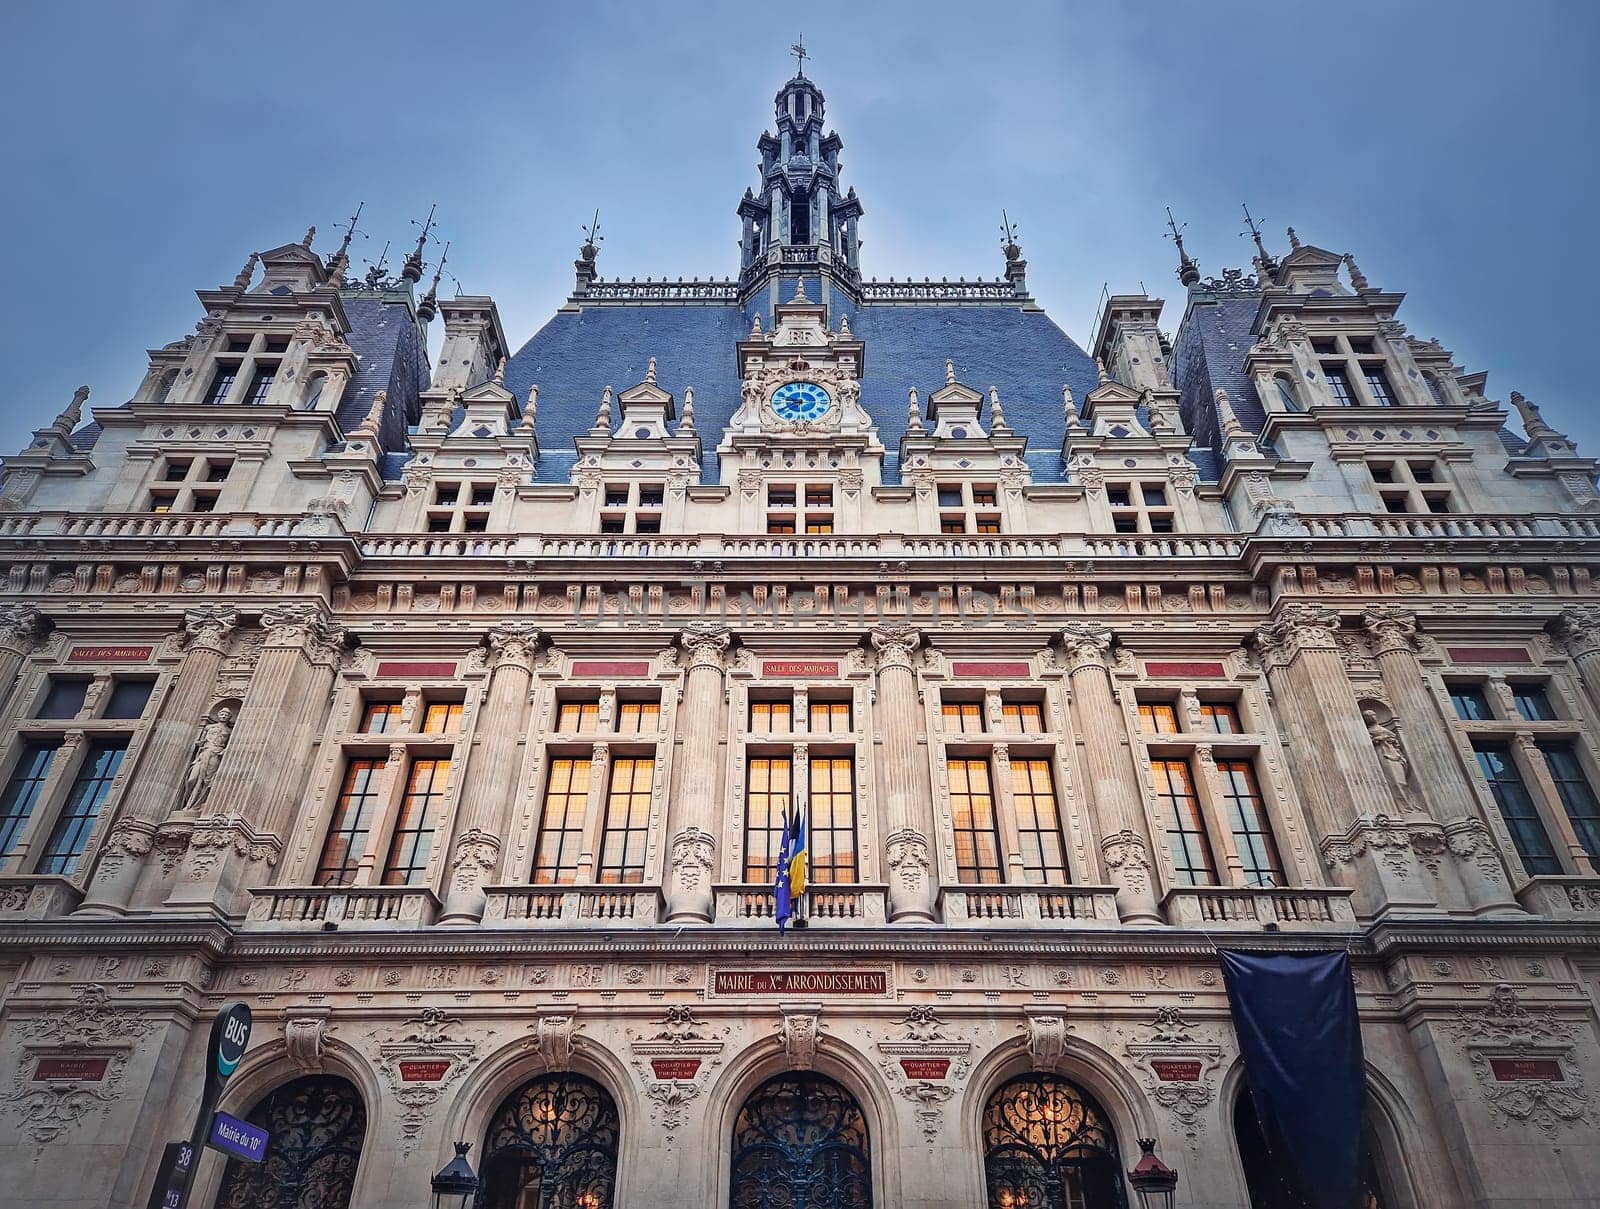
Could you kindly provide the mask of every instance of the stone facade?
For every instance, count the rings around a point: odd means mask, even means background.
[[[196,333],[156,351],[135,399],[85,415],[86,390],[3,469],[0,862],[0,1171],[17,1204],[143,1205],[164,1141],[189,1132],[210,1014],[235,998],[253,1006],[257,1035],[221,1106],[240,1115],[300,1077],[348,1079],[366,1112],[350,1205],[415,1206],[458,1138],[483,1155],[495,1110],[528,1080],[567,1073],[594,1080],[617,1107],[615,1205],[728,1204],[739,1109],[765,1079],[811,1071],[852,1095],[865,1121],[874,1205],[984,1206],[985,1105],[1012,1076],[1060,1075],[1099,1103],[1122,1169],[1152,1137],[1192,1209],[1248,1204],[1234,1115],[1244,1081],[1215,949],[1349,949],[1369,1066],[1372,1163],[1385,1209],[1587,1205],[1600,1183],[1600,814],[1593,791],[1600,759],[1600,506],[1593,465],[1514,393],[1525,436],[1436,342],[1413,339],[1352,260],[1307,245],[1206,282],[1183,251],[1186,312],[1169,340],[1157,298],[1112,297],[1085,354],[1038,311],[1014,233],[995,282],[880,283],[860,278],[855,192],[839,192],[838,135],[822,133],[822,93],[800,76],[781,91],[759,192],[746,192],[740,277],[725,282],[606,282],[587,243],[564,311],[514,355],[488,297],[417,298],[427,235],[396,280],[348,281],[344,247],[324,261],[307,240],[254,256],[232,285],[205,292]],[[774,810],[808,802],[813,845],[808,927],[780,937],[770,916]],[[209,1158],[191,1204],[215,1204],[223,1164]],[[445,343],[429,373],[423,337],[442,314]],[[638,366],[633,386],[603,380],[616,364]]]

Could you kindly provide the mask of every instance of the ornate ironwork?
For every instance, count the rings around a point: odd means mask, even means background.
[[[283,1085],[258,1102],[246,1119],[268,1130],[271,1139],[260,1164],[230,1159],[225,1170],[215,1209],[345,1209],[350,1203],[367,1122],[364,1104],[354,1085],[336,1076],[308,1076]]]
[[[817,1074],[780,1075],[759,1087],[744,1104],[734,1125],[730,1209],[870,1209],[872,1202],[868,1131],[864,1117],[854,1098],[835,1082]]]
[[[1125,1209],[1126,1202],[1114,1135],[1101,1109],[1090,1097],[1070,1082],[1049,1074],[1028,1074],[1003,1085],[988,1099],[983,1120],[985,1176],[989,1209]]]
[[[484,1150],[483,1183],[475,1205],[483,1209],[613,1209],[620,1127],[617,1106],[607,1091],[591,1079],[571,1074],[543,1076],[525,1083],[506,1099],[491,1120]]]

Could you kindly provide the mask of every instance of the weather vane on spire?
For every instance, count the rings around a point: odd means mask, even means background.
[[[1200,277],[1197,264],[1188,254],[1184,246],[1181,232],[1188,224],[1178,224],[1172,214],[1170,207],[1166,207],[1170,234],[1166,237],[1173,238],[1180,255],[1180,266],[1178,272],[1181,282],[1186,286],[1191,286],[1197,283]]]
[[[1241,203],[1247,223],[1247,232],[1240,232],[1241,236],[1247,233],[1252,237],[1257,248],[1262,265],[1270,270],[1275,268],[1276,261],[1265,248],[1260,229],[1256,221],[1249,212],[1247,203]]]
[[[804,79],[804,61],[808,54],[803,44],[803,32],[798,41],[792,45],[790,53],[796,57],[798,62],[797,77]]]

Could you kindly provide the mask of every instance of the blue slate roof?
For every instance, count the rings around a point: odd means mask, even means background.
[[[1028,461],[1038,481],[1062,481],[1059,451],[1065,429],[1059,388],[1068,383],[1081,400],[1099,381],[1092,359],[1045,314],[1007,301],[984,305],[936,306],[866,303],[852,312],[852,333],[866,344],[862,400],[886,448],[884,481],[898,482],[898,443],[904,432],[908,389],[915,386],[924,398],[945,383],[944,360],[953,359],[959,380],[981,391],[997,386],[1010,428],[1029,439]],[[750,330],[745,313],[733,305],[595,305],[558,313],[509,360],[505,384],[521,399],[532,384],[539,384],[538,435],[542,452],[537,477],[544,482],[567,482],[574,439],[589,432],[605,385],[623,390],[643,380],[649,357],[657,357],[658,383],[681,400],[684,386],[694,386],[697,427],[704,440],[703,482],[720,482],[714,447],[741,401],[735,346]]]
[[[1241,424],[1251,433],[1258,433],[1265,421],[1265,411],[1250,378],[1242,369],[1245,356],[1256,341],[1250,331],[1258,306],[1259,294],[1214,295],[1191,291],[1189,312],[1176,337],[1173,354],[1174,380],[1180,391],[1180,416],[1198,445],[1215,450],[1221,447],[1214,392],[1224,389]]]
[[[342,298],[352,327],[346,341],[358,355],[358,367],[345,390],[337,414],[341,428],[348,433],[364,419],[378,390],[388,390],[388,398],[380,429],[381,444],[389,450],[406,449],[406,428],[420,419],[420,394],[431,378],[425,341],[403,297],[346,292]]]

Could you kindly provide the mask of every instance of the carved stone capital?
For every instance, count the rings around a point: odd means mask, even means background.
[[[214,606],[209,605],[187,610],[183,615],[183,637],[185,646],[189,649],[204,649],[225,655],[228,640],[239,625],[239,615],[237,610],[228,606]]]
[[[701,620],[690,622],[680,634],[679,641],[687,657],[687,668],[690,672],[703,667],[722,672],[726,655],[732,640],[732,633],[727,627],[717,622]]]
[[[1550,624],[1549,628],[1574,658],[1585,656],[1600,651],[1600,606],[1572,606],[1564,610]]]
[[[1341,618],[1336,610],[1319,605],[1301,603],[1288,606],[1279,616],[1257,628],[1254,638],[1271,666],[1287,664],[1303,651],[1313,650],[1339,653],[1337,634]]]
[[[1417,653],[1418,621],[1415,611],[1398,606],[1384,605],[1367,607],[1362,613],[1362,626],[1371,640],[1374,657],[1398,652],[1409,654]]]
[[[499,624],[490,629],[484,637],[484,644],[488,649],[494,667],[512,666],[531,673],[542,634],[541,630],[531,623],[519,621],[507,621]]]
[[[269,609],[262,615],[261,624],[264,631],[264,646],[304,650],[313,661],[337,663],[342,655],[347,636],[345,629],[326,618],[317,606],[305,604],[284,604]]]
[[[18,605],[0,609],[0,646],[25,655],[31,652],[50,631],[52,623],[41,611],[31,606]]]
[[[1060,637],[1066,656],[1066,670],[1070,675],[1086,668],[1109,669],[1111,662],[1110,656],[1115,640],[1115,634],[1110,628],[1102,623],[1090,621],[1078,621],[1066,624],[1061,631]]]
[[[923,641],[923,634],[913,625],[901,623],[874,627],[869,633],[870,641],[878,656],[878,668],[880,672],[892,668],[901,668],[910,673],[914,668],[913,657]]]

